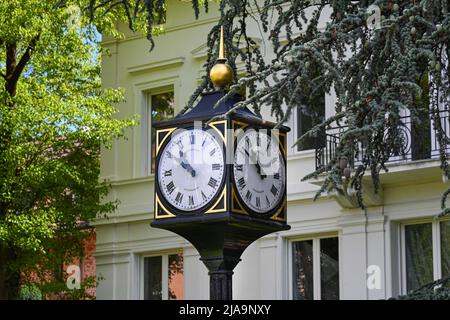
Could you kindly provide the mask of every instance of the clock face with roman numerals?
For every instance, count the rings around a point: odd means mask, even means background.
[[[280,203],[283,199],[285,186],[285,166],[283,158],[279,148],[279,143],[277,139],[272,139],[269,135],[262,131],[256,131],[252,129],[246,131],[239,139],[237,143],[234,160],[234,183],[240,197],[247,207],[258,214],[264,214],[273,211]]]
[[[218,193],[222,184],[225,169],[222,142],[218,141],[215,136],[208,132],[200,129],[191,129],[189,130],[181,130],[173,135],[161,153],[158,166],[158,181],[160,190],[166,201],[174,207],[182,211],[192,212],[205,206],[213,200]]]

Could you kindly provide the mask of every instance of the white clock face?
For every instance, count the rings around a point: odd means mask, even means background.
[[[225,168],[224,161],[222,143],[216,140],[213,135],[200,129],[192,129],[190,130],[184,130],[172,136],[170,141],[161,152],[158,168],[158,181],[160,189],[164,197],[171,205],[180,210],[185,211],[193,211],[204,206],[214,199],[218,193],[222,183]]]
[[[272,211],[282,200],[284,195],[285,181],[285,171],[284,160],[279,149],[278,141],[275,139],[271,140],[270,136],[265,133],[252,130],[247,130],[240,138],[237,144],[234,161],[234,182],[240,196],[246,205],[255,212],[263,214]]]

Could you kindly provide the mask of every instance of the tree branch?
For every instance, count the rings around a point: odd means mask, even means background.
[[[26,65],[30,59],[33,51],[34,50],[36,45],[39,38],[39,36],[35,36],[30,42],[30,43],[25,52],[21,58],[14,71],[13,76],[14,79],[18,80],[18,79],[22,73]]]
[[[17,87],[17,83],[22,73],[30,59],[33,51],[37,43],[39,36],[35,36],[30,42],[25,52],[17,64],[17,58],[16,56],[17,52],[17,48],[16,43],[11,44],[7,46],[7,52],[6,75],[6,89],[10,96],[15,96]]]
[[[54,4],[53,9],[56,9],[61,7],[66,4],[65,1],[66,0],[59,0]]]

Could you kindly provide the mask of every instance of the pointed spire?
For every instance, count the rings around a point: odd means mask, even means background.
[[[230,66],[226,63],[227,59],[225,58],[224,37],[224,30],[222,25],[220,32],[219,49],[219,54],[215,64],[212,68],[210,72],[210,78],[213,84],[217,90],[222,90],[229,86],[233,79],[233,71]]]
[[[219,55],[218,59],[221,60],[225,60],[224,43],[224,30],[222,25],[221,27],[220,36],[219,51]]]

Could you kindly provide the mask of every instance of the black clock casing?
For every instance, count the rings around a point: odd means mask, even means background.
[[[190,112],[172,119],[154,124],[156,131],[156,168],[158,168],[160,159],[160,151],[169,143],[172,133],[176,132],[176,128],[189,128],[194,127],[195,122],[201,122],[204,130],[209,129],[216,132],[216,136],[223,144],[224,149],[225,165],[223,179],[216,197],[205,206],[194,211],[184,212],[174,207],[166,201],[160,189],[159,176],[155,175],[154,212],[154,219],[151,223],[152,227],[164,229],[174,232],[191,242],[198,251],[211,276],[211,298],[230,297],[232,271],[239,261],[244,250],[253,242],[259,238],[270,233],[290,229],[287,221],[286,182],[282,191],[282,198],[278,205],[271,211],[265,214],[260,214],[251,210],[239,197],[233,177],[233,152],[227,153],[225,148],[235,148],[238,130],[256,130],[265,129],[269,131],[275,127],[274,123],[264,121],[246,108],[236,110],[224,117],[242,98],[237,95],[223,99],[227,93],[221,90],[210,93],[204,94],[199,102]],[[278,130],[277,139],[283,160],[283,165],[286,165],[286,136],[289,128],[282,126]]]

